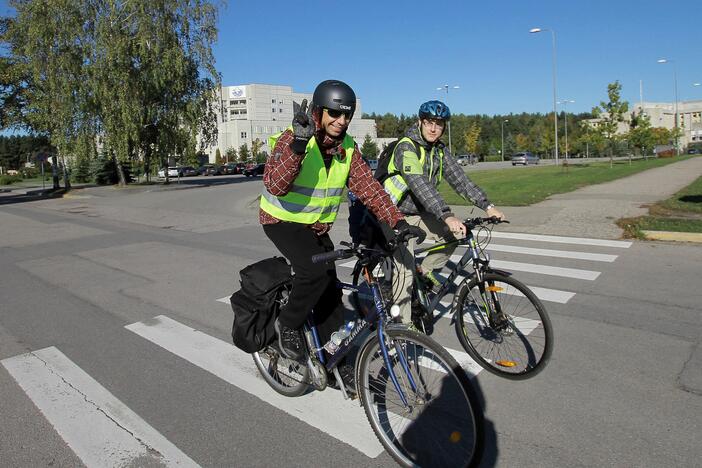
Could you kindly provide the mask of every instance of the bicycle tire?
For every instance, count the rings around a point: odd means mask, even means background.
[[[309,387],[309,368],[303,363],[289,359],[283,356],[275,346],[269,346],[263,350],[252,354],[255,365],[265,381],[277,392],[288,397],[295,397],[306,393]]]
[[[389,356],[399,383],[412,407],[405,408],[389,375],[377,336],[372,336],[362,348],[357,359],[356,380],[360,399],[373,430],[386,451],[402,466],[474,466],[478,464],[482,455],[484,442],[483,413],[474,389],[465,372],[450,354],[430,337],[402,328],[388,328],[386,332]],[[395,343],[404,351],[410,373],[417,384],[417,392],[411,389],[408,376],[401,364]]]
[[[472,358],[485,369],[498,376],[513,380],[521,380],[535,376],[544,369],[551,356],[553,348],[553,331],[550,319],[542,303],[528,287],[514,278],[495,273],[485,273],[484,282],[489,285],[494,284],[501,308],[507,319],[504,328],[500,329],[491,326],[484,310],[476,277],[461,285],[455,307],[455,329],[461,345]]]

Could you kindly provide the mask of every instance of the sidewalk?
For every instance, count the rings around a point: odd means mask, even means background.
[[[702,173],[702,156],[643,172],[624,178],[601,184],[585,187],[572,192],[555,195],[542,202],[526,207],[498,207],[505,212],[510,224],[500,226],[500,230],[541,234],[612,239],[621,238],[623,231],[614,223],[621,218],[641,216],[648,213],[647,205],[666,199],[698,178]],[[453,207],[458,217],[483,216],[482,210],[466,206]]]

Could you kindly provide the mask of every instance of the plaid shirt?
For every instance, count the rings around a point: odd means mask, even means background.
[[[363,160],[357,145],[355,145],[347,184],[349,188],[372,213],[380,220],[394,227],[403,216],[393,203],[378,181],[374,179],[370,168]],[[301,164],[305,156],[304,154],[295,154],[290,146],[293,140],[293,133],[289,128],[280,137],[266,163],[263,179],[265,187],[273,196],[284,196],[289,192],[301,169]],[[333,155],[346,154],[340,141],[331,138],[321,129],[315,136],[318,142],[321,141],[320,150],[328,168]],[[282,221],[260,209],[259,214],[259,220],[262,225],[278,223]],[[329,231],[333,224],[316,222],[309,227],[320,235]]]

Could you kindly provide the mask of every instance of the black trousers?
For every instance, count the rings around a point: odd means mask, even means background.
[[[314,322],[318,328],[321,343],[328,341],[331,333],[339,328],[343,322],[344,309],[341,298],[343,292],[336,286],[337,278],[334,263],[313,264],[311,260],[312,255],[333,250],[334,246],[329,236],[325,234],[319,236],[305,225],[291,222],[282,222],[263,226],[264,233],[291,263],[294,273],[291,292],[288,303],[280,312],[279,321],[287,327],[297,329],[303,325],[312,309],[314,313]]]

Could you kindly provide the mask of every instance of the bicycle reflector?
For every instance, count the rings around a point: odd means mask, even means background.
[[[390,315],[394,318],[395,318],[399,317],[400,313],[400,309],[398,305],[394,304],[393,304],[390,309]]]
[[[503,367],[516,367],[517,363],[513,361],[507,360],[499,360],[495,361],[496,364]]]
[[[487,291],[494,292],[501,292],[505,289],[504,288],[497,286],[487,286],[486,289]]]

